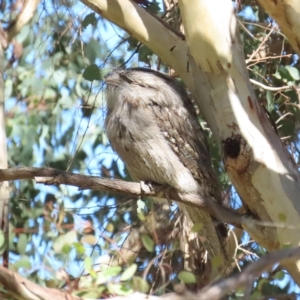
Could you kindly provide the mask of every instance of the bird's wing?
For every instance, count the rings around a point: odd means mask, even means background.
[[[152,110],[156,118],[162,134],[168,142],[173,151],[178,155],[181,161],[187,169],[189,169],[201,188],[200,191],[202,198],[209,203],[216,201],[221,202],[221,193],[218,184],[217,178],[212,167],[207,142],[202,129],[199,123],[192,103],[186,103],[177,107],[173,106],[159,106],[154,100],[151,105]],[[221,232],[216,235],[216,229],[209,214],[197,208],[186,205],[179,206],[186,211],[190,217],[193,223],[202,223],[205,229],[205,233],[203,232],[207,239],[205,243],[205,247],[213,257],[220,251],[219,236],[224,236],[224,231],[227,232],[226,228],[221,227]]]
[[[179,157],[185,167],[189,169],[193,176],[198,182],[201,187],[205,188],[204,193],[221,203],[221,195],[216,175],[211,165],[211,161],[207,141],[202,128],[199,123],[192,103],[187,102],[177,107],[173,106],[165,107],[160,106],[153,101],[151,105],[152,110],[156,118],[162,134],[167,140],[170,146]]]

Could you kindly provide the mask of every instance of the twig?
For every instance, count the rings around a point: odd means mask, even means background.
[[[292,87],[290,86],[275,87],[271,87],[263,84],[255,80],[251,79],[250,78],[250,82],[266,90],[275,91],[279,91],[283,90],[292,89]]]
[[[290,115],[294,116],[293,115],[293,114],[289,112],[287,113],[286,113],[276,120],[275,124],[277,124],[278,123],[286,117]]]
[[[275,28],[275,26],[273,26],[269,33],[267,35],[257,49],[251,54],[250,58],[246,60],[246,64],[247,64],[252,61],[253,57],[255,57],[255,56],[260,50],[264,44],[265,44],[269,37],[272,33]]]

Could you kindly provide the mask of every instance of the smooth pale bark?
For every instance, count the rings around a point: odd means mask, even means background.
[[[212,130],[214,135],[220,146],[225,149],[224,160],[228,174],[243,201],[249,208],[267,226],[259,226],[255,224],[247,224],[246,229],[257,242],[271,251],[278,249],[287,244],[297,246],[300,240],[299,226],[300,222],[300,205],[299,201],[300,189],[300,177],[296,166],[269,122],[256,98],[248,77],[243,54],[235,34],[236,21],[232,9],[232,4],[230,0],[203,1],[197,0],[179,1],[188,43],[191,47],[191,55],[185,41],[152,16],[146,13],[144,9],[129,0],[81,0],[87,5],[107,19],[118,25],[150,48],[157,54],[178,73],[192,93]],[[296,281],[300,283],[299,269],[300,263],[285,266]],[[236,152],[238,146],[241,151]]]
[[[296,53],[297,52],[300,56],[300,5],[299,0],[278,0],[274,1],[266,0],[258,0],[261,5],[272,18],[276,21],[279,26],[281,31],[284,33]]]

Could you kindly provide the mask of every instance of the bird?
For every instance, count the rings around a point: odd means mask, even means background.
[[[158,184],[170,186],[179,192],[187,194],[199,194],[205,201],[221,203],[222,199],[217,177],[211,164],[208,144],[203,130],[199,123],[194,105],[185,87],[180,81],[160,72],[145,68],[116,69],[105,77],[107,110],[105,125],[107,136],[113,149],[119,156],[125,164],[134,181],[154,182]],[[203,225],[199,234],[204,235],[203,244],[211,260],[216,257],[226,259],[226,250],[218,229],[213,218],[207,213],[197,208],[181,203],[177,204],[187,219],[188,227],[199,223]]]

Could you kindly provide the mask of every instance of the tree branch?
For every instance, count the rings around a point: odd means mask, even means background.
[[[256,222],[249,217],[243,216],[231,210],[216,203],[213,208],[207,205],[203,199],[199,195],[193,194],[183,194],[167,186],[163,186],[155,184],[149,184],[132,182],[128,182],[117,179],[102,178],[94,176],[89,176],[71,173],[50,168],[43,168],[24,167],[20,168],[0,169],[0,182],[25,179],[33,179],[38,183],[49,185],[58,185],[63,184],[77,187],[82,190],[85,189],[89,189],[124,194],[136,197],[147,196],[161,198],[167,198],[199,208],[213,216],[221,222],[232,224],[239,227],[246,222]]]
[[[36,10],[38,5],[40,2],[40,0],[28,0],[23,2],[23,6],[22,9],[15,19],[10,25],[7,29],[7,38],[8,42],[11,42],[14,37],[18,34],[25,24],[29,22],[32,18]]]
[[[9,295],[14,297],[14,299],[19,300],[77,300],[81,298],[71,296],[69,293],[59,291],[59,290],[42,287],[22,277],[18,274],[1,266],[0,267],[0,282]]]
[[[261,5],[272,18],[274,18],[277,23],[282,31],[286,36],[294,50],[296,52],[300,55],[300,28],[299,17],[300,19],[299,10],[299,1],[295,0],[288,0],[290,1],[284,0],[273,1],[265,0],[258,0]]]

